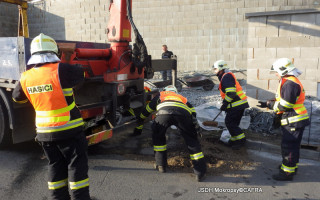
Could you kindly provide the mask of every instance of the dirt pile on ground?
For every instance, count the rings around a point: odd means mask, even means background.
[[[199,137],[204,155],[207,163],[207,173],[213,175],[219,174],[232,171],[240,170],[246,167],[254,165],[254,163],[248,158],[246,148],[241,149],[236,151],[226,146],[219,141],[220,133],[211,131],[210,132],[204,132],[202,139]],[[89,148],[89,154],[117,154],[122,155],[127,159],[131,159],[146,162],[154,162],[153,147],[150,128],[146,127],[141,136],[135,137],[131,137],[127,135],[118,135],[103,143],[93,146]],[[192,172],[192,165],[187,147],[183,139],[177,131],[169,128],[167,132],[168,167],[170,170],[178,172]],[[148,153],[141,153],[146,152]]]
[[[211,131],[204,134],[202,138],[199,138],[201,142],[202,150],[204,154],[206,160],[207,166],[207,174],[219,174],[235,170],[240,170],[245,167],[254,165],[254,163],[248,158],[246,148],[243,148],[239,150],[233,150],[229,147],[220,142],[220,133]],[[175,141],[175,148],[171,149],[168,148],[168,164],[169,168],[173,170],[192,171],[191,167],[192,167],[189,154],[185,144],[181,136],[181,138]]]

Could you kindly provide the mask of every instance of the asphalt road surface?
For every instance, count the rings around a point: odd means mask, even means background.
[[[320,199],[320,163],[315,161],[307,160],[300,160],[300,166],[299,171],[292,182],[278,182],[271,179],[271,175],[277,172],[276,168],[280,162],[280,155],[266,153],[247,150],[250,157],[257,165],[247,167],[240,171],[234,171],[222,174],[218,176],[207,176],[204,182],[197,183],[191,172],[168,171],[167,173],[162,174],[154,170],[152,159],[148,161],[135,160],[128,155],[124,156],[108,150],[109,146],[113,145],[117,148],[134,148],[138,145],[136,139],[129,139],[124,146],[113,144],[104,144],[89,149],[89,165],[90,193],[94,200],[127,200],[185,199],[189,200],[201,199],[212,200],[225,199],[230,200],[265,199],[279,199],[283,200],[296,199]],[[34,142],[19,144],[0,151],[0,200],[44,200],[48,199],[47,178],[47,161],[43,156],[40,146]],[[144,150],[145,155],[151,152]]]

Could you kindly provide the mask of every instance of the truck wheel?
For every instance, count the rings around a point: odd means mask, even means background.
[[[123,124],[123,115],[118,111],[116,111],[116,124],[117,126]]]
[[[12,144],[12,140],[10,136],[10,132],[9,125],[8,116],[6,110],[0,101],[0,148],[7,146],[11,144]]]

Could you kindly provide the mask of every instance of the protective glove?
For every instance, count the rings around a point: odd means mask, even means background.
[[[263,108],[267,108],[268,107],[267,102],[259,101],[257,102],[261,104],[256,106],[259,106],[257,107]]]
[[[269,109],[273,109],[275,102],[275,100],[268,100],[267,102],[267,106]]]
[[[223,103],[221,107],[220,108],[221,111],[226,111],[228,106],[228,102],[224,101],[223,102]]]
[[[272,125],[273,129],[276,129],[280,127],[281,126],[281,122],[282,114],[275,114],[274,118],[273,119],[273,124]]]
[[[133,133],[130,135],[133,137],[141,135],[142,131],[142,129],[135,128]]]

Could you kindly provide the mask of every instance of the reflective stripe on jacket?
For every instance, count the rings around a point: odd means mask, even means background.
[[[77,127],[83,125],[82,118],[75,119],[71,120],[70,111],[75,108],[75,104],[74,100],[69,106],[66,99],[67,96],[73,96],[72,88],[68,88],[62,89],[60,82],[58,70],[60,65],[57,62],[52,64],[46,64],[40,67],[30,69],[22,74],[20,82],[23,90],[26,95],[33,106],[36,112],[36,124],[38,133],[45,133],[56,132],[66,130]]]
[[[233,107],[235,107],[249,102],[247,102],[247,97],[243,91],[241,86],[237,80],[235,76],[232,72],[228,72],[224,74],[223,75],[220,82],[219,88],[221,97],[228,102],[232,103],[231,104],[231,107],[229,103],[228,108]],[[226,88],[225,94],[224,91],[223,93],[222,87],[222,83],[223,77],[227,74],[231,74],[233,77],[235,81],[235,88]],[[237,96],[241,99],[237,101],[233,101],[235,100],[229,98],[226,94],[229,92],[236,92]]]
[[[307,110],[304,105],[305,97],[305,92],[303,87],[299,79],[294,76],[290,76],[288,77],[284,77],[282,78],[277,90],[276,97],[276,101],[274,105],[273,110],[279,114],[283,113],[285,111],[280,111],[278,107],[280,103],[280,105],[288,109],[292,108],[295,112],[297,115],[286,119],[282,119],[281,121],[281,125],[287,125],[287,124],[296,122],[304,120],[309,118],[307,111]],[[296,102],[293,104],[281,98],[281,91],[283,84],[288,80],[289,80],[299,85],[301,89],[301,93],[300,94],[297,98]]]

